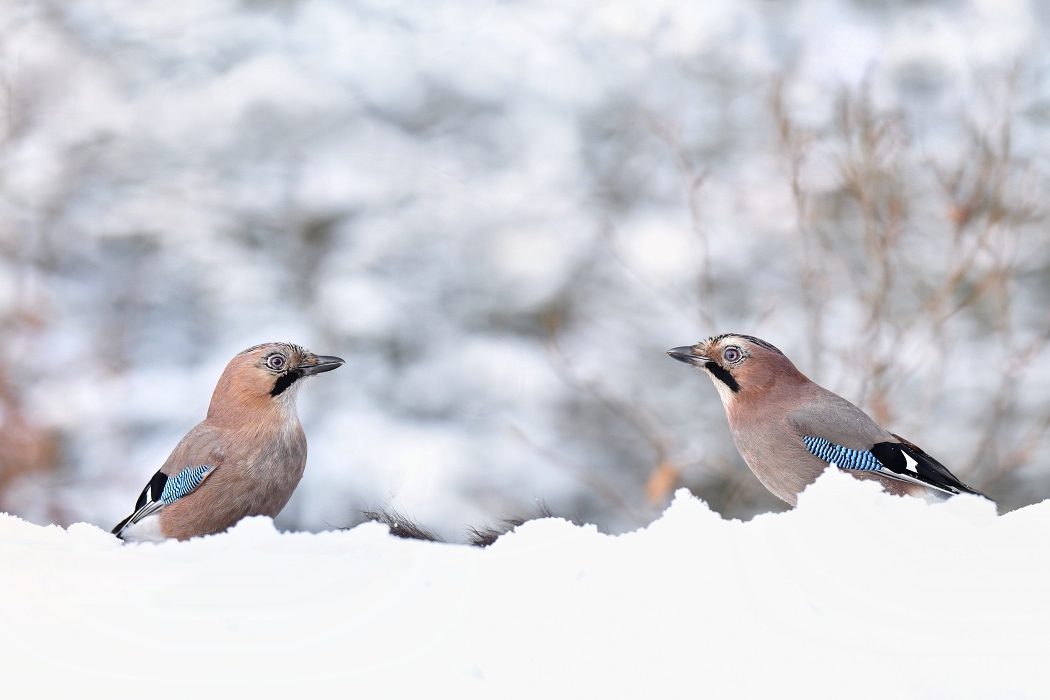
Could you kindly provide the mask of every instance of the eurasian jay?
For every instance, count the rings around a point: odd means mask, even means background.
[[[796,505],[798,494],[832,464],[858,478],[878,480],[886,491],[899,495],[922,495],[930,491],[951,495],[962,493],[984,495],[962,483],[945,467],[914,444],[880,427],[865,413],[846,400],[812,382],[776,347],[756,337],[725,333],[692,346],[675,347],[667,352],[671,357],[704,370],[710,376],[720,396],[736,446],[744,460],[764,486],[787,503]]]
[[[316,355],[294,344],[270,343],[252,347],[236,355],[225,368],[215,388],[206,418],[184,437],[138,497],[134,512],[113,529],[113,533],[127,541],[159,541],[171,538],[182,540],[224,531],[246,516],[257,515],[276,516],[288,501],[303,475],[307,454],[307,442],[296,412],[296,397],[303,378],[338,368],[345,362],[337,357]]]

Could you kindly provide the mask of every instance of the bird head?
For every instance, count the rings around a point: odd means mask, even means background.
[[[801,375],[788,358],[778,349],[769,343],[752,336],[737,334],[722,334],[690,346],[676,347],[666,352],[673,358],[704,370],[712,379],[724,403],[728,405],[743,396],[747,396],[768,388],[780,378],[793,378]]]
[[[209,410],[209,419],[214,412],[222,412],[224,406],[237,406],[243,408],[293,404],[299,380],[314,375],[333,370],[345,363],[341,358],[330,356],[319,356],[297,345],[285,343],[268,343],[251,347],[235,356],[226,367],[216,387]]]

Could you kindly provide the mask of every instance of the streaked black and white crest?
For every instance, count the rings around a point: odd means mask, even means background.
[[[773,351],[781,355],[785,355],[779,349],[766,341],[750,335],[734,333],[726,333],[710,338],[707,343],[716,343],[728,338],[738,338],[760,347]]]

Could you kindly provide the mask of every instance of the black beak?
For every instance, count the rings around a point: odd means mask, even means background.
[[[336,369],[344,364],[344,360],[340,358],[332,356],[316,356],[316,363],[300,365],[295,368],[302,376],[308,376],[330,371]]]
[[[682,346],[668,350],[667,354],[671,357],[679,361],[696,366],[701,367],[712,359],[710,357],[695,354],[691,346]]]

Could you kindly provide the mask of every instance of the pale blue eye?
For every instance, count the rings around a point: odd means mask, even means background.
[[[741,357],[741,352],[738,348],[734,347],[726,348],[723,354],[724,358],[727,362],[732,363],[737,362]]]
[[[279,355],[273,355],[268,359],[267,364],[271,369],[276,370],[282,370],[285,366],[285,358]]]

